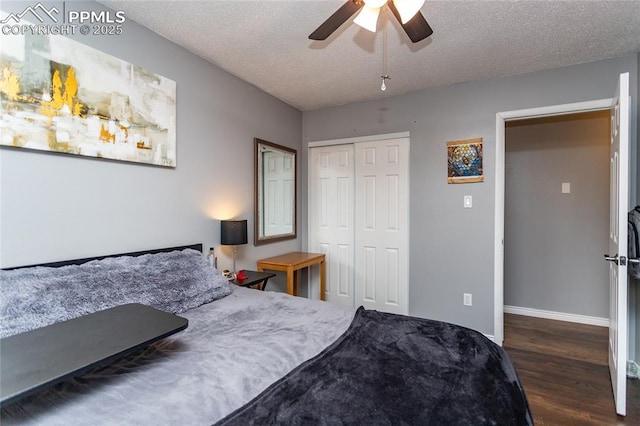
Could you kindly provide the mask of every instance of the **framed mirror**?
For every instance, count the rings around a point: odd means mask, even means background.
[[[257,245],[297,238],[296,219],[297,172],[296,168],[297,160],[297,151],[293,149],[255,138],[255,221],[254,244]]]

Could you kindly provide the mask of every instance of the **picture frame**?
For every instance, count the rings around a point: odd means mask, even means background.
[[[0,61],[2,68],[0,79],[3,100],[0,104],[0,146],[75,155],[176,168],[176,83],[172,80],[61,35],[36,35],[30,36],[12,35],[11,43],[0,43]]]
[[[476,183],[484,181],[483,168],[483,138],[475,138],[471,139],[450,141],[447,142],[448,184],[469,183]]]

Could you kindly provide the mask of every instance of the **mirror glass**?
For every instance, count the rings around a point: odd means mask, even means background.
[[[296,150],[255,138],[255,224],[254,241],[256,245],[296,238]]]

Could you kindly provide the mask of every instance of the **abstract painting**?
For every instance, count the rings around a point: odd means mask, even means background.
[[[60,35],[36,35],[26,34],[5,36],[0,44],[0,145],[102,158],[171,167],[176,167],[176,82]]]
[[[462,183],[483,182],[483,138],[472,139],[447,142],[448,174],[448,183]]]

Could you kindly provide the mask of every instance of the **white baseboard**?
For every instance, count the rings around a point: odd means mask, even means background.
[[[574,314],[558,312],[542,310],[538,309],[512,306],[504,305],[504,313],[535,317],[584,324],[605,327],[609,327],[609,318],[604,318],[596,317]]]
[[[640,365],[634,361],[630,360],[628,361],[627,362],[627,377],[629,378],[640,379]]]

